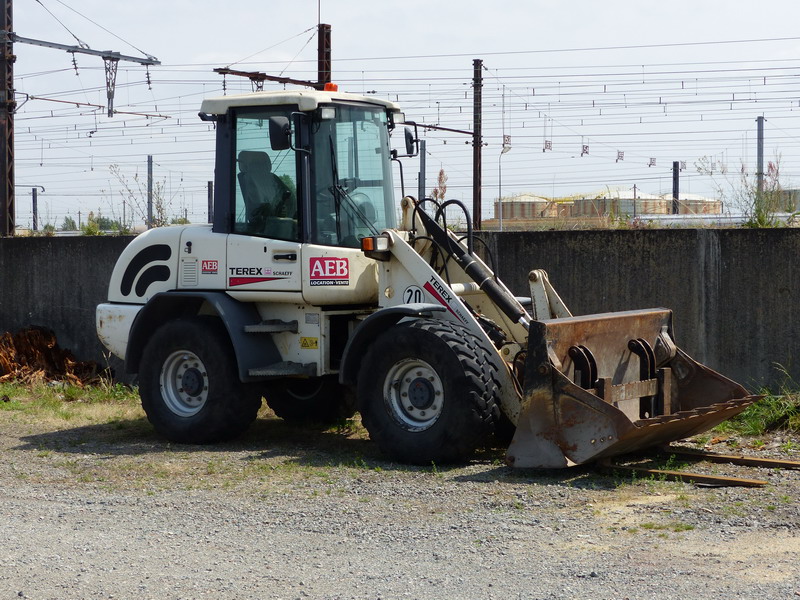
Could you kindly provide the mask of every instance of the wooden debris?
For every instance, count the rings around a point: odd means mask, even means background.
[[[12,334],[7,332],[0,335],[0,382],[14,381],[24,383],[30,383],[48,381],[60,381],[81,386],[97,382],[101,374],[98,363],[77,361],[70,351],[59,348],[54,332],[44,328],[30,327]]]

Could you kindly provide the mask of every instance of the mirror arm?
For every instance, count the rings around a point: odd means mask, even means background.
[[[289,146],[293,151],[298,152],[302,152],[310,155],[311,153],[310,149],[297,147],[293,143],[291,133],[289,133]],[[301,112],[291,112],[291,117],[298,120],[306,115]],[[295,129],[298,130],[297,123]]]

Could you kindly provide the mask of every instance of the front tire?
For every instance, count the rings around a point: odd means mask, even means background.
[[[438,464],[460,462],[468,458],[491,434],[499,417],[497,371],[502,367],[495,351],[464,327],[449,322],[429,320],[418,320],[398,325],[381,334],[369,348],[360,370],[357,396],[363,424],[384,453],[401,462],[416,464]]]
[[[254,386],[240,381],[232,347],[226,331],[219,319],[214,316],[172,320],[159,328],[145,346],[140,365],[140,395],[145,413],[157,432],[173,442],[198,444],[219,442],[235,438],[246,430],[255,419],[261,403],[260,395]]]

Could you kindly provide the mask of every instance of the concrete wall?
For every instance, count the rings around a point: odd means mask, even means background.
[[[94,360],[105,366],[104,348],[97,338],[94,323],[96,305],[107,299],[108,284],[116,259],[132,238],[107,236],[91,237],[78,236],[74,237],[29,237],[0,239],[0,332],[17,330],[29,326],[44,326],[55,331],[60,347],[71,350],[79,360]],[[118,361],[114,361],[113,366],[118,367]]]
[[[518,232],[482,233],[497,261],[498,274],[516,294],[528,295],[527,271],[536,267],[545,269],[559,294],[574,314],[582,314],[664,306],[673,310],[677,344],[695,358],[752,389],[767,384],[775,386],[784,380],[775,365],[780,364],[800,383],[800,341],[794,301],[800,299],[800,269],[795,262],[800,254],[800,230],[788,229],[673,229],[656,230]]]
[[[674,310],[677,343],[695,358],[751,387],[779,383],[782,379],[774,364],[782,364],[800,383],[800,348],[794,301],[800,297],[800,268],[794,265],[800,253],[800,231],[789,229],[759,230],[732,229],[666,230],[626,231],[487,232],[482,234],[496,259],[498,274],[518,295],[528,295],[527,272],[534,268],[544,268],[563,299],[575,314],[664,306]],[[115,261],[131,237],[76,237],[0,239],[0,331],[12,331],[30,325],[43,325],[56,331],[60,346],[71,349],[78,358],[103,361],[102,348],[94,333],[94,307],[106,298],[107,285]]]

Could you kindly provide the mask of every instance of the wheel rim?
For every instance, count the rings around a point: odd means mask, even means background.
[[[162,397],[168,409],[178,416],[189,417],[198,413],[206,403],[208,396],[208,376],[206,367],[197,355],[189,351],[182,350],[171,353],[164,362],[160,375],[160,384]]]
[[[425,361],[418,359],[405,359],[396,363],[389,371],[384,381],[384,396],[387,410],[394,420],[407,429],[413,431],[420,431],[431,428],[441,415],[445,399],[442,381],[437,372]]]

